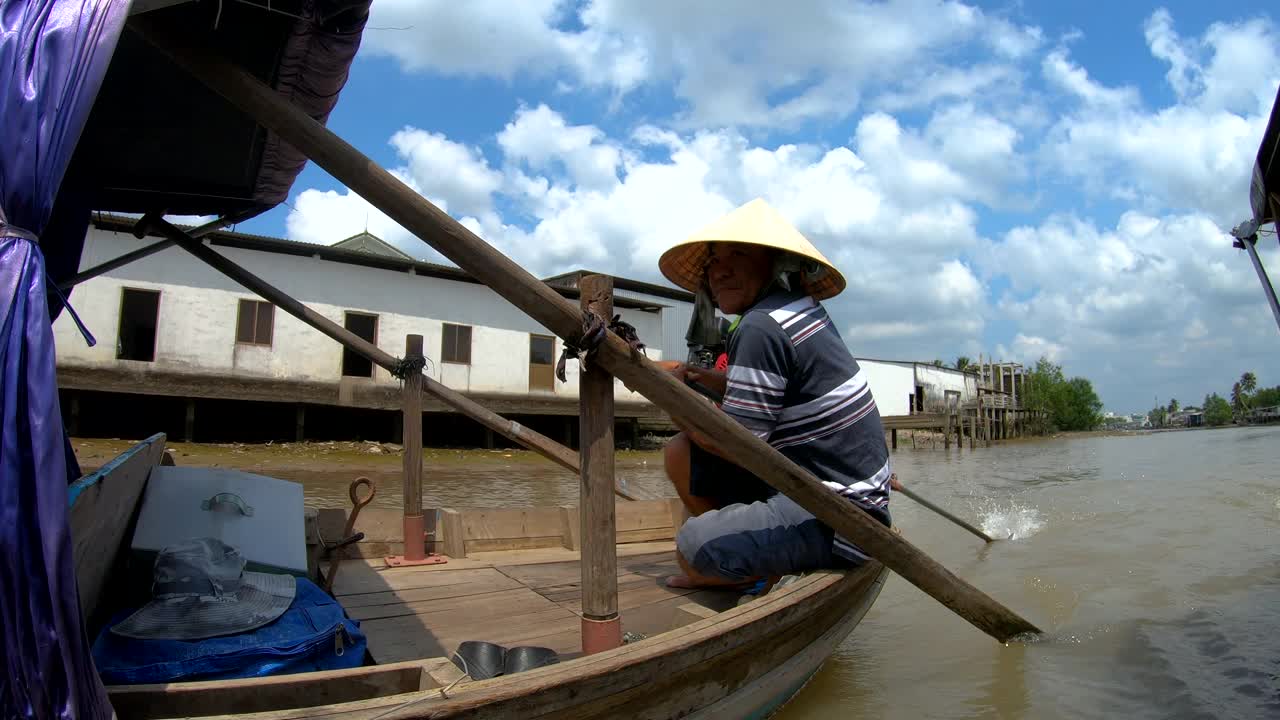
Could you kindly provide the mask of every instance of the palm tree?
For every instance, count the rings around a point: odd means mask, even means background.
[[[1176,415],[1178,412],[1180,407],[1179,402],[1175,399],[1171,399],[1168,406],[1168,411],[1169,415]]]
[[[1252,372],[1243,373],[1239,384],[1243,395],[1242,399],[1248,406],[1250,397],[1257,387],[1256,375]]]
[[[1242,382],[1236,382],[1233,386],[1231,394],[1231,402],[1233,410],[1238,414],[1243,412],[1245,406],[1243,393]]]
[[[961,356],[956,359],[955,363],[955,367],[959,370],[965,370],[970,366],[971,360],[966,356]]]

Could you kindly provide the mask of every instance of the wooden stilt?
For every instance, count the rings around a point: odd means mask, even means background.
[[[891,449],[895,451],[898,449],[898,429],[894,427],[891,431]]]
[[[184,440],[187,442],[194,442],[195,412],[195,400],[190,398],[186,400],[184,431]]]
[[[590,654],[618,647],[621,643],[621,628],[617,602],[616,520],[613,495],[614,477],[614,379],[607,370],[588,359],[580,376],[580,456],[581,460],[580,513],[582,548],[582,643],[584,653]],[[580,301],[583,312],[591,312],[607,323],[613,316],[613,282],[610,276],[591,275],[580,279]]]
[[[174,62],[313,160],[317,165],[543,325],[567,341],[582,341],[582,312],[547,285],[342,140],[269,87],[227,61],[205,43],[175,32],[154,14],[143,13],[130,18],[128,27]],[[782,492],[887,567],[998,641],[1008,641],[1024,633],[1040,633],[1038,628],[940,565],[917,547],[848,503],[830,503],[830,491],[822,482],[758,438],[614,334],[609,332],[595,352],[595,362],[696,432],[710,437],[739,464]]]
[[[305,420],[306,410],[305,405],[299,404],[295,410],[295,442],[305,442]]]
[[[68,434],[73,437],[80,435],[80,393],[77,391],[70,391],[69,403]]]

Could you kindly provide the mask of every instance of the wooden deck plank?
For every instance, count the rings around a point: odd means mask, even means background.
[[[432,617],[413,615],[367,621],[361,624],[369,640],[369,652],[379,664],[423,657],[450,656],[462,640],[480,640],[496,642],[510,634],[523,632],[527,628],[540,628],[555,623],[566,623],[565,627],[581,621],[577,615],[549,602],[551,608],[527,613],[488,616],[463,622],[451,621],[440,616]]]
[[[401,602],[348,609],[348,613],[352,618],[362,621],[413,615],[422,616],[426,621],[440,615],[473,612],[481,613],[485,617],[504,613],[533,606],[542,607],[541,601],[546,599],[525,587],[519,586],[509,589],[412,602]],[[441,618],[441,623],[454,618]]]
[[[353,594],[338,594],[343,606],[349,610],[367,607],[467,596],[522,587],[516,580],[499,573],[491,577],[486,577],[467,582],[460,582],[422,587]]]
[[[454,564],[388,569],[376,561],[349,561],[341,569],[335,591],[350,615],[362,623],[371,655],[380,663],[450,655],[463,640],[482,640],[510,646],[529,644],[549,647],[566,656],[580,654],[581,568],[577,553],[561,548],[485,553]],[[706,592],[666,588],[665,577],[678,572],[670,543],[636,543],[618,557],[619,604],[625,630],[651,635],[671,629],[677,605],[699,600]]]
[[[431,566],[396,568],[379,568],[362,561],[343,562],[338,572],[333,592],[338,597],[370,593],[462,584],[501,578],[503,574],[490,567],[467,569],[459,569],[443,572],[428,572],[424,569]]]
[[[487,551],[471,553],[465,558],[449,558],[447,563],[410,568],[398,568],[397,571],[407,571],[433,573],[490,568],[497,566],[512,566],[558,562],[578,562],[580,553],[563,547],[520,550]],[[623,558],[660,554],[673,554],[675,550],[674,541],[660,541],[638,542],[618,544],[619,564],[623,564]],[[353,572],[361,574],[356,568],[363,566],[369,572],[381,572],[386,570],[383,558],[346,560],[342,565],[342,573]],[[338,580],[339,584],[343,581],[340,574]]]

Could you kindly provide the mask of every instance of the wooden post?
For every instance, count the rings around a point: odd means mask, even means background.
[[[891,431],[891,447],[895,452],[898,448],[898,429],[894,427]]]
[[[420,371],[413,371],[405,378],[402,393],[402,414],[400,424],[403,447],[403,529],[404,555],[386,557],[386,564],[394,567],[441,563],[445,560],[437,555],[427,556],[425,549],[426,535],[425,520],[422,507],[422,463],[423,443],[422,420],[422,392],[424,376]],[[404,359],[408,364],[423,361],[423,339],[421,335],[412,334],[406,336],[406,349]]]
[[[465,542],[465,531],[462,514],[457,510],[449,508],[444,508],[439,511],[437,526],[441,534],[444,554],[451,558],[458,559],[467,557]]]
[[[305,405],[300,404],[296,406],[295,415],[295,441],[300,443],[305,441],[305,416],[306,412]]]
[[[615,445],[614,378],[606,369],[588,358],[580,375],[580,496],[582,599],[582,648],[587,655],[621,646],[621,628],[617,598],[616,520],[613,494]],[[608,276],[591,275],[579,279],[580,302],[583,313],[592,313],[607,324],[613,315],[613,278]]]
[[[321,168],[548,329],[566,340],[581,341],[583,334],[581,310],[422,196],[246,71],[229,62],[207,42],[173,31],[172,25],[145,12],[130,18],[127,27],[180,67],[300,151]],[[829,489],[818,479],[755,436],[611,332],[596,349],[595,362],[693,430],[712,437],[742,467],[760,477],[890,569],[1001,643],[1027,633],[1042,632],[1034,625],[942,566],[914,545],[848,503],[831,503]],[[158,216],[150,216],[152,226],[168,226]],[[194,241],[188,251],[210,250]],[[181,232],[169,225],[164,232]]]
[[[943,433],[944,437],[944,449],[950,449],[951,442],[952,426],[953,415],[949,412],[948,413],[946,423]]]

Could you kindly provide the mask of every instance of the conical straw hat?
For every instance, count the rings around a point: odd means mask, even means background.
[[[818,301],[832,297],[845,289],[846,281],[840,272],[796,229],[777,211],[762,199],[757,198],[722,217],[668,250],[660,257],[659,266],[662,273],[673,283],[692,292],[697,292],[704,280],[709,254],[709,243],[728,242],[759,245],[779,249],[819,263],[825,270],[817,278],[805,276],[805,290]]]

